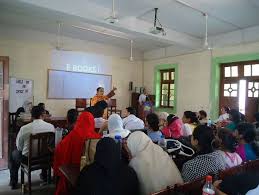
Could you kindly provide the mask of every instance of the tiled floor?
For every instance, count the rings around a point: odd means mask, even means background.
[[[41,171],[34,171],[32,174],[32,195],[50,195],[54,194],[55,187],[54,184],[48,185],[42,185],[43,183],[40,179],[39,175]],[[20,195],[21,193],[21,188],[20,188],[16,190],[11,190],[10,186],[8,186],[9,182],[9,170],[2,170],[4,171],[0,171],[0,195]],[[27,181],[27,178],[25,174],[25,181]],[[20,181],[20,176],[19,178],[19,183]],[[19,172],[20,174],[20,171]],[[19,185],[20,187],[20,184]]]

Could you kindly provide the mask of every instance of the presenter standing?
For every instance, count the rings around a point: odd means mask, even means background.
[[[147,99],[148,95],[148,94],[145,88],[144,88],[142,93],[139,97],[138,113],[138,117],[144,121],[145,121],[144,105]]]
[[[144,87],[143,92],[139,97],[139,104],[142,105],[143,105],[144,101],[145,102],[148,95],[148,94],[145,88]]]
[[[97,93],[91,100],[91,106],[93,106],[98,102],[103,100],[107,101],[107,100],[115,95],[115,91],[118,89],[115,87],[106,95],[104,95],[104,88],[102,87],[98,87],[97,89]]]

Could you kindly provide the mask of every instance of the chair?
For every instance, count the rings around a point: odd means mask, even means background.
[[[80,112],[84,111],[85,107],[86,109],[87,104],[87,100],[83,98],[77,98],[76,101],[76,105],[75,106],[77,111]]]
[[[114,113],[119,114],[121,117],[121,110],[117,110],[117,103],[116,99],[110,99],[108,102],[108,108],[107,113],[108,111],[108,116]]]
[[[29,194],[31,195],[31,172],[36,170],[45,169],[43,170],[48,170],[48,177],[47,179],[49,184],[51,180],[51,174],[52,154],[50,150],[49,151],[49,147],[50,143],[54,140],[55,134],[51,132],[47,132],[45,133],[39,133],[34,135],[30,135],[29,146],[28,160],[27,164],[21,163],[21,178],[22,192],[24,188],[24,172],[28,177],[28,182]]]
[[[255,159],[257,160],[252,160],[244,163],[244,168],[246,172],[251,172],[255,170],[259,170],[259,159]]]
[[[203,177],[198,179],[197,179],[191,182],[189,182],[182,184],[177,184],[174,186],[174,190],[172,190],[176,193],[181,193],[187,195],[187,194],[192,195],[201,195],[202,193],[202,189],[205,183],[205,177]]]
[[[241,173],[246,172],[246,163],[239,165],[234,167],[223,170],[219,172],[219,179],[222,180],[226,177],[227,177]]]

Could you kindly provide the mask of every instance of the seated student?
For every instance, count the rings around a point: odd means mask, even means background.
[[[151,113],[146,116],[146,125],[148,129],[148,135],[151,139],[154,142],[158,143],[161,139],[162,134],[160,130],[159,129],[159,121],[158,117],[155,113]]]
[[[69,111],[68,109],[66,120],[67,118],[67,128],[63,130],[62,134],[62,138],[63,138],[70,133],[73,129],[78,117],[78,111],[75,109],[70,109]]]
[[[108,103],[104,100],[100,101],[98,101],[94,106],[94,108],[101,108],[105,111],[102,112],[104,112],[102,118],[106,120],[108,119],[108,112],[107,107],[108,109]]]
[[[172,114],[170,114],[167,118],[167,123],[168,125],[162,129],[162,133],[164,134],[166,138],[172,138],[177,139],[181,137],[182,135],[183,137],[182,125],[183,127],[182,121],[176,116]]]
[[[237,141],[230,130],[226,129],[219,129],[217,136],[219,141],[219,152],[222,156],[225,163],[225,167],[228,168],[230,168],[241,164],[242,162],[242,160],[240,156],[236,153]]]
[[[59,167],[63,165],[70,164],[78,165],[78,169],[79,169],[81,158],[82,151],[84,143],[86,139],[96,139],[101,138],[101,136],[95,132],[94,123],[94,118],[92,114],[88,112],[82,112],[78,118],[78,119],[73,129],[57,146],[55,150],[53,167],[54,171],[54,174],[59,177],[57,185],[55,194],[58,195],[69,195],[68,186],[69,185],[64,175],[59,171]]]
[[[158,114],[159,120],[159,129],[161,130],[165,127],[167,126],[167,117],[170,115],[166,112],[161,112]]]
[[[127,107],[125,111],[125,118],[123,120],[123,124],[124,128],[128,129],[129,130],[144,129],[144,122],[139,118],[135,116],[136,114],[136,110],[132,107]]]
[[[164,152],[162,148],[156,144],[154,144],[150,138],[142,132],[139,131],[132,133],[129,137],[127,141],[127,146],[130,153],[131,157],[129,165],[136,171],[140,184],[141,190],[141,194],[146,195],[153,193],[172,185],[183,182],[179,171],[174,162],[166,152]]]
[[[16,112],[15,114],[15,118],[16,120],[19,116],[20,118],[20,114],[25,112],[25,109],[23,107],[19,107]]]
[[[98,101],[94,106],[95,107],[100,107],[105,110],[108,106],[107,102],[103,100],[102,101]]]
[[[42,108],[43,108],[44,112],[44,114],[49,116],[50,115],[49,111],[45,109],[45,104],[43,103],[39,103],[38,106]]]
[[[226,124],[226,128],[231,130],[234,131],[235,131],[238,125],[241,121],[241,116],[239,111],[235,109],[231,109],[229,113],[229,118],[230,122],[227,126]]]
[[[207,115],[206,111],[202,110],[201,109],[198,113],[198,117],[200,125],[201,124],[207,124],[208,122]]]
[[[182,122],[184,123],[182,128],[183,132],[183,136],[188,136],[192,135],[192,133],[195,127],[199,124],[198,119],[195,113],[191,111],[185,111],[182,118]]]
[[[21,116],[21,115],[25,113],[25,109],[23,107],[19,107],[16,112],[15,114],[15,118],[14,119],[13,124],[12,124],[14,129],[12,129],[16,132],[20,129],[18,128],[17,127],[24,125],[23,121],[21,121],[19,120]],[[31,114],[31,111],[30,112]]]
[[[228,120],[229,119],[229,115],[230,109],[228,106],[225,106],[221,108],[221,114],[217,120],[215,121],[216,123],[219,122],[224,122]]]
[[[113,114],[109,116],[108,121],[108,126],[109,134],[106,135],[106,136],[111,138],[115,138],[116,134],[117,135],[121,136],[122,139],[128,137],[128,136],[130,133],[130,131],[126,129],[123,128],[123,123],[121,117],[117,114]]]
[[[182,175],[185,182],[193,181],[194,180],[207,175],[210,173],[218,174],[219,171],[225,169],[225,164],[222,157],[219,152],[213,150],[212,143],[214,139],[214,137],[213,130],[209,127],[205,125],[198,125],[194,130],[191,138],[191,142],[192,146],[196,149],[197,156],[191,160],[187,161],[183,166],[182,171]]]
[[[103,118],[104,114],[104,109],[100,106],[94,106],[93,113],[95,124],[95,128],[96,128],[100,129],[107,121],[107,120]]]
[[[255,128],[252,124],[248,123],[240,123],[237,127],[236,133],[239,144],[236,151],[239,154],[243,161],[254,160],[258,157],[259,157],[259,149],[257,144],[255,140],[256,133],[255,132]]]
[[[95,159],[93,163],[81,171],[78,181],[77,190],[77,195],[84,195],[88,194],[101,195],[139,195],[139,184],[137,176],[135,171],[130,167],[122,162],[120,158],[120,149],[113,139],[109,138],[102,138],[98,143],[96,147]]]
[[[54,126],[53,125],[42,120],[44,111],[42,108],[43,107],[35,106],[32,109],[31,113],[33,121],[30,123],[21,127],[20,131],[19,131],[17,136],[16,141],[17,150],[13,151],[10,158],[10,177],[11,181],[10,182],[12,189],[13,189],[17,188],[18,176],[18,172],[21,162],[26,163],[27,163],[28,159],[29,147],[30,134],[34,134],[46,132],[54,132],[55,130]],[[46,178],[46,171],[42,171],[42,175],[45,181]]]

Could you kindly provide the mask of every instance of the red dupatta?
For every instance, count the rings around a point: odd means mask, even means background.
[[[73,130],[60,142],[56,148],[54,156],[54,173],[55,175],[60,177],[60,178],[58,182],[56,190],[55,195],[64,195],[68,194],[68,188],[67,181],[63,174],[59,171],[59,167],[63,165],[70,164],[74,164],[80,166],[80,163],[82,151],[84,143],[85,140],[89,138],[101,138],[101,136],[95,132],[95,127],[94,118],[91,113],[87,112],[83,112],[79,117],[77,121]]]

